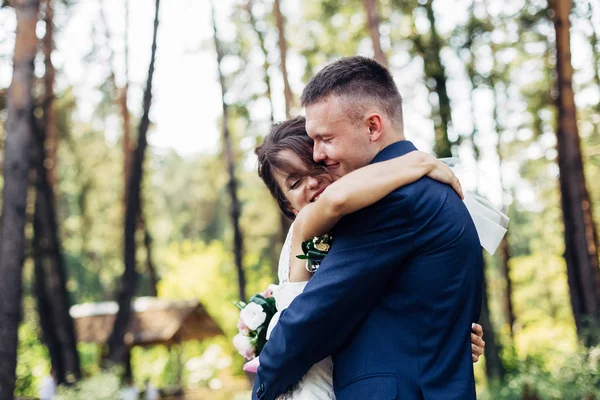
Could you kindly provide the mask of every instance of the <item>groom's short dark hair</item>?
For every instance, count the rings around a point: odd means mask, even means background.
[[[403,125],[402,116],[402,99],[397,87],[389,70],[374,60],[363,56],[355,56],[341,59],[326,66],[317,73],[308,83],[304,89],[301,99],[303,107],[316,103],[330,95],[339,96],[346,102],[345,111],[355,122],[361,121],[368,105],[377,105],[401,130]]]

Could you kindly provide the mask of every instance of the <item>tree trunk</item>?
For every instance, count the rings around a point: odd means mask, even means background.
[[[132,170],[127,189],[127,203],[125,217],[124,254],[125,271],[123,275],[118,301],[119,308],[111,335],[108,340],[108,353],[107,360],[112,363],[119,364],[124,363],[127,350],[124,339],[131,317],[131,301],[135,293],[137,283],[135,234],[137,223],[140,213],[140,197],[143,174],[143,165],[147,143],[147,132],[150,124],[149,115],[152,96],[152,84],[156,54],[157,33],[159,21],[158,20],[160,0],[155,0],[155,12],[151,55],[146,86],[143,98],[143,114],[138,129],[138,142],[132,165]]]
[[[129,1],[125,0],[125,38],[124,42],[125,56],[125,61],[124,65],[125,73],[125,81],[122,87],[118,87],[115,73],[113,68],[114,62],[114,52],[109,45],[109,78],[113,85],[116,91],[116,102],[121,114],[122,119],[123,133],[122,143],[123,149],[123,209],[125,213],[127,201],[126,197],[127,193],[128,181],[131,174],[131,167],[133,153],[131,141],[131,130],[130,115],[127,104],[128,100],[128,78],[129,74],[128,51],[128,35],[129,13]],[[105,28],[106,41],[110,45],[112,37],[103,7],[104,2],[100,0],[100,17]]]
[[[57,146],[58,140],[54,107],[54,93],[55,71],[51,58],[54,49],[53,34],[54,29],[52,0],[46,0],[44,20],[46,28],[43,44],[45,62],[43,116],[43,129],[37,129],[32,148],[34,152],[36,197],[34,220],[34,254],[37,300],[44,340],[49,349],[58,384],[70,382],[81,377],[79,358],[73,321],[69,313],[70,302],[66,287],[66,270],[59,237],[55,206],[57,181],[56,174]]]
[[[66,287],[67,280],[64,260],[58,232],[53,191],[49,181],[48,172],[44,164],[46,157],[44,145],[45,139],[43,130],[37,130],[33,141],[35,172],[36,197],[34,219],[34,237],[33,242],[37,301],[44,342],[48,347],[51,358],[52,365],[56,374],[57,384],[68,383],[81,378],[81,373],[74,324],[69,312],[71,304]]]
[[[557,140],[558,162],[560,174],[560,183],[565,232],[565,255],[572,306],[578,334],[589,345],[597,343],[599,339],[591,337],[589,330],[599,327],[600,297],[600,275],[597,248],[597,235],[592,213],[592,207],[586,184],[576,117],[576,110],[572,85],[573,69],[571,64],[569,22],[571,7],[571,0],[555,0],[551,2],[554,13],[553,19],[556,33],[558,106],[558,121]]]
[[[128,36],[129,16],[129,0],[125,0],[125,24],[124,47],[125,58],[124,67],[125,82],[121,88],[117,87],[116,76],[112,67],[114,62],[114,53],[111,48],[109,55],[110,73],[109,77],[116,91],[117,104],[121,113],[123,134],[122,140],[123,156],[123,211],[125,215],[127,204],[127,194],[128,182],[131,175],[133,150],[132,147],[130,114],[128,108],[129,66],[128,60],[129,56]],[[151,257],[150,245],[151,237],[146,228],[140,206],[140,210],[137,227],[143,232],[144,238],[144,245],[147,251],[146,265],[151,283],[150,294],[156,297],[156,281],[157,277]],[[104,25],[107,42],[111,43],[111,36],[108,23],[103,8],[103,3],[101,0],[100,9],[100,14]]]
[[[510,261],[511,255],[510,250],[509,237],[510,233],[508,231],[501,241],[499,251],[500,263],[499,265],[501,274],[505,282],[505,286],[503,296],[503,305],[504,319],[508,325],[511,338],[514,338],[514,327],[516,319],[514,312],[512,297],[512,283],[510,275]],[[490,83],[494,97],[495,102],[493,112],[494,123],[497,133],[497,154],[499,159],[500,181],[500,189],[503,193],[505,187],[501,171],[503,163],[503,154],[501,142],[503,130],[499,121],[498,112],[499,99],[497,93],[496,83],[493,78]],[[501,203],[504,204],[504,195],[502,195]],[[495,51],[493,48],[493,56],[495,60]]]
[[[448,131],[451,124],[451,111],[450,100],[447,91],[447,79],[444,66],[441,59],[440,53],[442,49],[442,41],[437,31],[436,27],[435,16],[432,4],[434,0],[428,0],[421,6],[425,11],[431,26],[427,43],[424,40],[418,33],[414,36],[414,42],[417,49],[423,58],[424,68],[424,73],[427,80],[431,80],[435,83],[433,87],[429,86],[430,92],[437,93],[438,103],[431,102],[435,134],[434,152],[440,158],[452,156],[452,144],[448,136]]]
[[[152,245],[153,239],[146,224],[146,220],[143,216],[140,210],[140,214],[138,230],[143,232],[143,237],[144,247],[146,251],[146,272],[147,270],[150,285],[149,289],[150,293],[149,294],[150,296],[157,297],[158,293],[157,294],[158,277],[152,256]]]
[[[48,181],[51,188],[54,202],[56,193],[56,177],[57,147],[58,141],[54,108],[54,102],[55,96],[54,92],[55,72],[51,57],[54,47],[54,27],[53,23],[54,13],[52,0],[45,0],[45,8],[44,19],[46,31],[43,41],[43,46],[45,69],[44,79],[45,89],[44,93],[45,97],[43,102],[45,134],[46,140],[45,144],[46,150],[46,158],[45,163],[48,175]]]
[[[271,109],[270,116],[271,123],[274,123],[274,107],[272,98],[271,83],[269,72],[270,65],[268,61],[268,51],[265,44],[265,40],[263,32],[258,29],[256,21],[252,12],[253,5],[252,0],[248,0],[246,7],[252,27],[256,34],[259,42],[259,46],[263,54],[264,60],[264,77],[266,88],[266,95],[268,98]],[[291,226],[291,221],[282,214],[280,214],[279,231],[275,238],[275,242],[272,249],[271,260],[273,276],[277,278],[277,272],[279,256],[290,226]],[[284,86],[287,81],[287,69],[284,78]],[[286,115],[289,115],[289,105],[286,109]]]
[[[294,99],[289,82],[287,68],[287,42],[285,32],[285,19],[281,11],[280,0],[274,0],[274,11],[277,29],[278,31],[279,39],[278,43],[280,52],[280,66],[282,74],[284,86],[285,105],[286,113],[286,119],[291,118],[291,110],[294,103]]]
[[[270,120],[272,124],[274,121],[274,107],[272,97],[271,81],[269,73],[270,65],[268,58],[268,51],[266,47],[264,33],[257,26],[256,20],[253,13],[253,4],[252,0],[248,0],[246,4],[246,10],[249,16],[250,22],[254,31],[257,36],[260,48],[264,58],[263,66],[264,72],[264,79],[266,87],[266,91],[265,94],[269,100],[270,108]]]
[[[498,68],[497,61],[497,45],[491,42],[490,46],[492,53],[492,70],[489,77],[489,86],[492,91],[494,103],[492,114],[493,114],[493,125],[497,135],[496,150],[499,162],[498,166],[500,173],[501,204],[505,206],[505,198],[504,193],[505,185],[502,172],[502,168],[504,160],[504,152],[502,144],[502,137],[504,133],[504,128],[500,120],[499,111],[501,101],[498,89],[498,80],[503,79],[497,75]],[[514,339],[514,329],[516,318],[514,313],[512,289],[512,283],[510,275],[510,261],[511,255],[510,250],[509,237],[510,233],[507,232],[500,243],[499,252],[499,268],[505,284],[502,302],[502,307],[505,321],[508,326],[511,339]],[[471,13],[474,17],[473,7]],[[503,70],[504,66],[499,68]]]
[[[488,299],[486,269],[484,265],[484,276],[482,300],[482,308],[480,322],[483,328],[484,334],[484,339],[486,344],[485,353],[486,376],[491,380],[504,379],[505,371],[500,355],[501,351],[501,345],[497,342],[494,328],[491,320]]]
[[[280,65],[284,86],[286,120],[291,118],[291,110],[294,104],[294,97],[290,87],[287,69],[287,42],[285,32],[285,19],[281,11],[280,0],[274,0],[274,12],[279,39],[278,43],[280,52]],[[279,236],[278,241],[283,245],[291,224],[290,220],[281,213],[280,218]]]
[[[514,310],[512,302],[512,282],[510,276],[509,261],[511,256],[507,233],[501,242],[499,247],[500,253],[499,251],[500,262],[499,264],[500,272],[505,282],[504,292],[502,298],[502,307],[505,320],[509,328],[510,337],[514,339],[514,331],[515,319]]]
[[[6,124],[4,162],[3,172],[4,179],[0,241],[0,313],[0,400],[12,399],[15,385],[18,338],[18,328],[21,317],[22,276],[22,267],[24,259],[25,243],[24,229],[26,220],[26,209],[30,160],[29,150],[33,132],[33,102],[32,93],[34,73],[34,62],[37,48],[36,25],[38,20],[39,0],[16,0],[11,3],[16,9],[17,25],[12,79],[8,100],[8,115]]]
[[[374,59],[384,66],[388,67],[388,62],[387,57],[383,51],[381,47],[381,39],[379,29],[380,20],[377,7],[377,0],[363,0],[363,6],[364,6],[367,18],[367,27],[369,31],[371,38],[373,48],[374,52]]]
[[[245,291],[246,281],[243,266],[243,240],[239,220],[240,220],[241,208],[238,196],[238,184],[235,176],[234,157],[229,128],[228,125],[228,106],[225,100],[226,89],[225,78],[221,69],[223,57],[223,54],[217,32],[217,28],[214,13],[214,2],[211,0],[211,6],[213,30],[213,36],[215,48],[217,54],[218,72],[222,96],[222,137],[224,150],[224,154],[228,176],[228,180],[227,189],[231,198],[230,213],[233,228],[234,238],[234,251],[235,263],[238,274],[238,286],[240,299],[247,301]]]

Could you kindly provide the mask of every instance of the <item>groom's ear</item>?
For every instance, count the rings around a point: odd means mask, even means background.
[[[369,133],[370,141],[375,142],[379,141],[382,137],[382,120],[381,116],[377,113],[370,113],[365,118],[366,125],[368,129]]]

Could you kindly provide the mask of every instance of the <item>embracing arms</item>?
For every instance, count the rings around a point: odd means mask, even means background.
[[[401,194],[393,194],[389,199],[376,203],[371,210],[362,210],[343,220],[337,230],[353,230],[353,234],[336,235],[336,242],[316,273],[309,281],[305,289],[283,313],[269,340],[260,354],[260,361],[253,399],[273,399],[278,395],[285,392],[303,376],[313,364],[336,351],[376,301],[379,296],[364,296],[363,293],[381,293],[396,269],[408,256],[412,249],[413,238],[412,209],[410,200]],[[391,230],[395,233],[391,238],[388,234]]]
[[[305,206],[297,215],[293,227],[292,255],[302,254],[301,243],[306,240],[329,232],[342,217],[378,202],[394,190],[412,183],[426,175],[441,182],[449,185],[463,198],[462,190],[458,179],[448,166],[429,154],[418,151],[414,151],[402,156],[360,168],[342,177],[327,187],[316,201]],[[290,267],[290,281],[295,282],[307,281],[312,276],[304,267],[305,262],[292,257]]]
[[[448,166],[427,153],[414,151],[402,156],[360,168],[340,178],[325,189],[318,200],[304,207],[297,215],[294,225],[294,235],[303,241],[329,232],[338,221],[344,216],[376,203],[397,188],[411,184],[426,175],[443,183],[448,184],[463,198],[462,190],[457,178]]]

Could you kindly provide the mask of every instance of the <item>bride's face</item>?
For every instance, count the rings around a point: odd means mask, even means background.
[[[299,157],[292,151],[287,149],[281,151],[281,156],[285,157],[289,163],[297,167],[297,170],[305,170],[306,174],[299,174],[291,175],[279,170],[274,170],[275,178],[280,188],[292,207],[294,214],[296,214],[306,205],[315,201],[324,190],[333,182],[334,178],[329,173],[313,174],[310,173],[310,168],[304,165]]]

